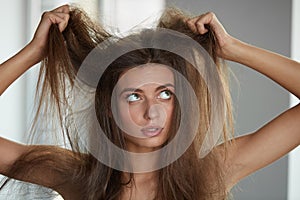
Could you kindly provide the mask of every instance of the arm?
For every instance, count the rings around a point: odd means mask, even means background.
[[[28,69],[39,61],[37,57],[37,53],[35,49],[32,45],[28,45],[17,54],[16,55],[0,65],[0,95],[20,76]]]
[[[224,165],[226,172],[226,181],[229,188],[241,179],[255,171],[266,166],[289,152],[300,144],[300,105],[286,111],[255,132],[238,138],[232,143],[228,145],[228,157],[225,161]],[[201,34],[208,32],[204,25],[210,25],[215,32],[220,46],[219,52],[219,56],[225,59],[240,63],[253,69],[267,76],[298,97],[300,97],[300,64],[297,62],[285,57],[266,50],[249,45],[238,40],[229,35],[217,19],[213,13],[208,13],[201,16],[189,20],[189,25],[193,30],[197,31]]]
[[[267,76],[276,82],[299,98],[300,98],[300,63],[297,62],[288,58],[272,52],[259,48],[250,45],[233,38],[232,37],[230,43],[225,47],[224,51],[228,60],[240,63],[253,69]]]
[[[35,64],[41,61],[46,54],[48,35],[51,24],[56,24],[62,32],[67,25],[69,17],[69,6],[62,6],[50,12],[45,12],[43,16],[32,41],[17,54],[5,62],[0,65],[0,94],[2,94],[10,85],[12,83],[28,69]],[[20,160],[20,158],[28,152],[35,151],[33,152],[52,154],[62,159],[60,155],[65,155],[65,158],[72,158],[73,154],[67,150],[52,146],[32,146],[19,144],[0,137],[0,173],[12,178],[33,183],[52,188],[65,196],[69,194],[77,194],[69,191],[73,191],[73,185],[69,184],[59,185],[59,188],[55,186],[64,181],[59,173],[49,168],[41,168],[39,165],[30,169],[30,175],[21,172],[16,174],[11,173],[14,163]]]
[[[0,65],[0,95],[2,95],[5,90],[20,76],[27,70],[34,65],[42,60],[44,56],[47,44],[48,34],[51,24],[57,24],[60,30],[63,31],[67,25],[69,17],[69,10],[68,6],[62,6],[50,12],[45,12],[38,27],[33,39],[29,44],[24,47],[21,51],[11,58],[5,62]]]
[[[10,167],[19,157],[21,155],[25,152],[28,147],[24,145],[10,141],[1,137],[0,138],[0,173],[2,174],[6,174]]]
[[[73,170],[78,169],[80,164],[80,160],[76,161],[77,157],[82,155],[75,154],[71,151],[66,149],[54,146],[44,145],[24,145],[10,141],[1,137],[0,138],[0,174],[4,175],[8,177],[23,181],[28,182],[50,188],[56,191],[61,194],[64,198],[69,199],[84,199],[80,197],[80,184],[76,183],[71,183],[68,178],[72,176],[72,172],[63,172],[62,176],[60,171],[56,169],[54,165],[58,164],[63,166],[72,164]],[[25,161],[22,158],[22,163],[27,162],[26,160],[30,160],[30,165],[24,165],[17,169],[17,173],[11,172],[15,170],[14,166],[13,168],[14,163],[20,161],[21,156],[28,153],[31,152],[30,157],[26,157]],[[40,161],[38,157],[43,154],[47,154],[47,158],[52,157],[48,160]]]
[[[231,146],[229,154],[228,165],[231,169],[231,179],[232,185],[244,177],[257,170],[264,167],[283,156],[289,152],[300,144],[300,127],[299,123],[300,119],[300,105],[297,106],[286,111],[252,134],[247,135],[236,139],[236,143]],[[235,39],[232,39],[231,43],[227,48],[226,53],[232,55],[227,57],[233,61],[241,63],[267,76],[285,88],[299,98],[300,96],[300,64],[283,56],[246,44]]]

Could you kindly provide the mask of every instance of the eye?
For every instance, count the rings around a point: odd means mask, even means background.
[[[165,90],[161,92],[160,91],[159,98],[164,99],[166,100],[171,98],[172,94],[172,92],[168,90]]]
[[[139,95],[136,93],[132,93],[126,96],[126,100],[129,102],[133,102],[137,101],[141,99]]]

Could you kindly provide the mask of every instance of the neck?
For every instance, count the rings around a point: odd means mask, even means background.
[[[158,176],[158,172],[156,171],[152,172],[142,173],[134,173],[133,176],[133,180],[134,182],[137,186],[143,184],[147,184],[151,182],[157,182]],[[130,174],[126,172],[123,174],[122,180],[123,178],[124,182],[128,182],[130,179]]]
[[[155,197],[158,183],[158,172],[149,172],[147,173],[137,173],[133,174],[133,178],[134,179],[130,180],[130,174],[128,173],[123,173],[123,182],[129,182],[129,184],[124,187],[123,190],[122,199],[152,199]]]

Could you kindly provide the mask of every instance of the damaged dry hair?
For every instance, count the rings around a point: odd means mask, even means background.
[[[91,21],[83,11],[75,7],[71,8],[69,22],[62,34],[56,25],[52,25],[49,33],[48,50],[40,70],[37,93],[39,97],[37,111],[33,128],[45,119],[49,120],[47,124],[58,123],[59,130],[48,134],[62,134],[68,148],[62,148],[56,145],[32,145],[29,151],[18,159],[8,173],[9,177],[38,182],[47,178],[35,174],[37,170],[57,175],[56,185],[46,185],[51,188],[56,189],[65,184],[72,184],[81,191],[82,199],[93,200],[107,200],[120,199],[125,187],[134,187],[134,179],[132,173],[129,180],[124,182],[122,172],[111,168],[103,164],[81,146],[77,133],[69,119],[72,114],[68,109],[68,92],[74,85],[77,71],[88,54],[99,44],[112,36],[100,25]],[[178,71],[189,81],[199,100],[200,116],[199,128],[196,138],[184,154],[176,161],[158,171],[159,175],[154,199],[161,200],[169,199],[192,200],[226,199],[227,194],[222,167],[222,162],[226,155],[226,144],[221,151],[214,149],[204,158],[199,158],[199,150],[210,121],[210,108],[209,91],[199,74],[189,63],[179,56],[167,51],[148,48],[142,48],[124,54],[110,64],[102,76],[96,89],[95,104],[97,119],[108,138],[117,145],[125,148],[124,139],[119,129],[110,114],[112,91],[122,73],[133,67],[148,63],[158,63],[166,65]],[[168,8],[161,17],[157,27],[169,29],[182,33],[190,37],[200,44],[208,53],[215,63],[217,74],[216,82],[224,95],[220,96],[226,107],[226,119],[223,130],[223,141],[227,140],[232,131],[232,124],[231,103],[227,80],[227,70],[222,61],[217,56],[218,43],[213,31],[209,29],[208,33],[202,35],[193,33],[185,22],[188,16],[176,9]],[[178,128],[180,121],[180,107],[176,104],[173,119],[173,133]],[[134,36],[149,37],[155,33],[155,29],[151,30],[144,30]],[[43,137],[47,137],[47,133],[42,133]],[[43,118],[46,114],[51,117]]]

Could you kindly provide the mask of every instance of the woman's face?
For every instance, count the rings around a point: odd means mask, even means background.
[[[168,139],[174,105],[174,76],[171,70],[166,65],[150,63],[133,68],[125,72],[120,78],[115,89],[114,94],[117,98],[117,110],[115,114],[118,116],[116,120],[124,135],[128,151],[141,153],[142,152],[149,152],[160,148]]]

